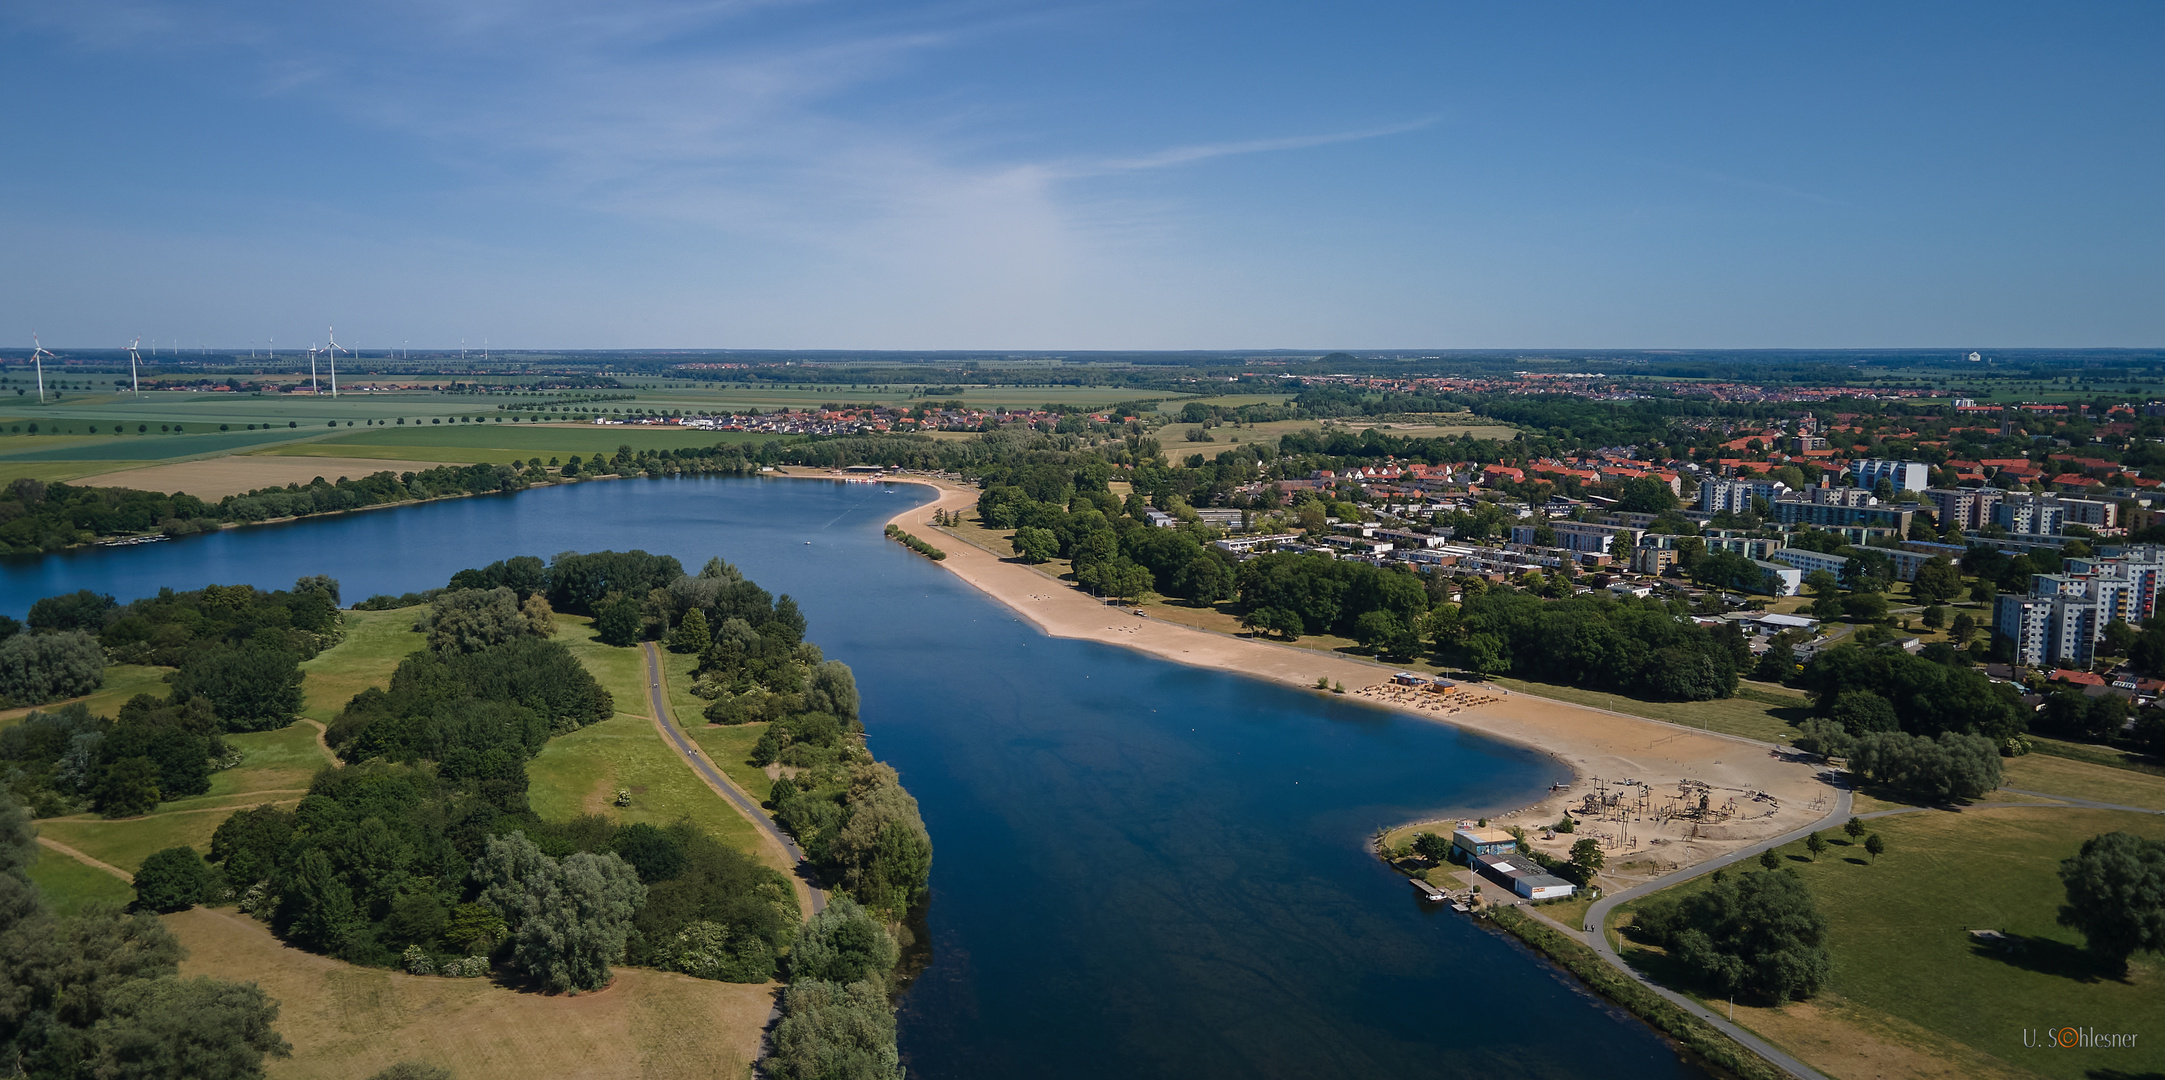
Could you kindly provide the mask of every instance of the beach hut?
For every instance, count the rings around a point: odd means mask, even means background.
[[[1414,673],[1401,671],[1395,674],[1392,678],[1393,683],[1400,686],[1419,687],[1427,685],[1428,680],[1421,676]]]

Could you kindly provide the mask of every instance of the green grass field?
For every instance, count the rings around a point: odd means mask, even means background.
[[[645,693],[643,649],[606,646],[594,638],[589,618],[560,614],[558,640],[563,641],[614,697],[617,713],[612,719],[551,740],[529,766],[531,805],[545,819],[562,820],[585,813],[603,813],[619,821],[665,824],[684,817],[724,842],[766,860],[771,856],[754,827],[726,799],[707,786],[655,729]],[[608,804],[619,788],[632,791],[632,804],[621,809]]]
[[[121,705],[138,693],[148,693],[163,698],[170,691],[163,679],[174,669],[139,665],[111,665],[106,669],[104,683],[98,691],[85,697],[28,708],[22,708],[0,711],[0,727],[19,721],[31,711],[53,711],[78,702],[85,704],[93,715],[113,716]]]
[[[298,722],[278,731],[226,735],[227,744],[245,755],[239,766],[211,774],[211,793],[163,802],[155,812],[139,818],[108,820],[89,814],[39,820],[40,832],[110,864],[133,871],[147,855],[170,846],[191,846],[207,853],[211,835],[232,811],[268,802],[290,805],[298,801],[314,774],[327,763],[316,744],[314,727]]]
[[[2139,954],[2125,981],[2104,973],[2081,947],[2081,936],[2056,924],[2056,910],[2064,893],[2055,869],[2090,836],[2118,829],[2165,840],[2165,818],[2123,812],[2019,807],[1900,815],[1867,822],[1888,844],[1888,853],[1875,862],[1843,837],[1816,862],[1796,843],[1778,853],[1807,883],[1829,925],[1829,946],[1835,963],[1828,1002],[1772,1010],[1738,1005],[1737,1021],[1780,1040],[1794,1013],[1845,1004],[1895,1019],[1877,1034],[1928,1052],[1931,1038],[1899,1039],[1904,1029],[1927,1033],[2047,1077],[2061,1077],[2140,1076],[2165,1068],[2165,1039],[2139,1051],[2044,1053],[2022,1046],[2022,1030],[2070,1024],[2110,1032],[2150,1032],[2163,1014],[2165,959]],[[2015,939],[2015,951],[2003,951],[1970,937],[1970,929],[1994,929]],[[1667,970],[1663,957],[1627,943],[1627,954],[1656,974]],[[1677,887],[1678,891],[1706,887],[1703,879]]]
[[[346,636],[339,644],[303,664],[304,716],[328,724],[352,697],[370,686],[388,687],[391,674],[406,655],[425,647],[425,636],[412,628],[423,607],[382,611],[344,611]]]
[[[29,869],[29,878],[39,889],[51,910],[63,916],[76,914],[88,903],[99,902],[120,906],[130,903],[135,896],[130,883],[61,853],[41,848],[38,859]]]

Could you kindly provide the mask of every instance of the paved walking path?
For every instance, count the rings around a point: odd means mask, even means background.
[[[1800,1080],[1826,1080],[1820,1073],[1702,1005],[1643,976],[1618,956],[1603,930],[1609,911],[1620,904],[1757,856],[1764,851],[1798,840],[1831,825],[1846,821],[1850,815],[1852,798],[1848,788],[1837,788],[1834,806],[1826,816],[1811,824],[1768,840],[1604,897],[1589,908],[1583,932],[1579,936],[1607,962],[1656,993],[1708,1023]]]
[[[808,869],[805,855],[792,838],[768,816],[758,802],[721,772],[697,745],[676,723],[664,689],[659,649],[653,642],[644,643],[651,707],[657,728],[685,762],[714,790],[728,799],[785,852],[799,870],[794,880],[810,913],[816,914],[826,908],[825,892],[810,885],[804,876]]]

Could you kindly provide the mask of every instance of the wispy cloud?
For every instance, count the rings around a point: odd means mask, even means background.
[[[1412,132],[1434,125],[1441,118],[1432,116],[1408,122],[1339,132],[1181,146],[1131,157],[1102,159],[1061,170],[1063,175],[1080,176],[1159,169],[1195,163],[1222,157],[1296,150],[1361,141]]]

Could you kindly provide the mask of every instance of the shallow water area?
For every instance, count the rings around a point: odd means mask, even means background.
[[[1643,1026],[1599,1002],[1509,940],[1426,904],[1363,849],[1374,828],[1441,810],[1475,811],[1525,804],[1561,774],[1544,756],[1415,718],[1088,642],[1048,638],[990,599],[880,534],[889,516],[928,497],[919,486],[740,479],[639,480],[585,484],[237,530],[163,543],[0,562],[0,610],[20,617],[34,598],[85,587],[126,599],[217,582],[284,588],[306,573],[339,577],[346,601],[443,585],[453,571],[517,554],[636,548],[678,556],[690,571],[719,554],[773,592],[794,595],[811,621],[810,637],[858,673],[871,743],[920,801],[935,844],[929,966],[901,997],[901,1046],[912,1077],[1309,1077],[1399,1074],[1634,1078],[1700,1075]]]

